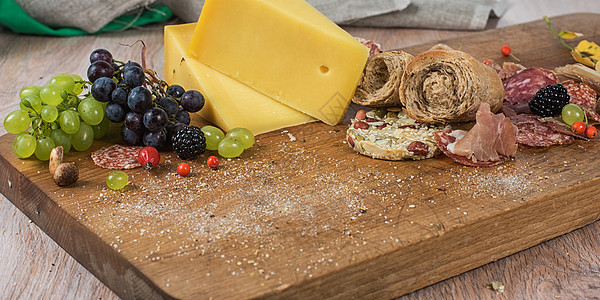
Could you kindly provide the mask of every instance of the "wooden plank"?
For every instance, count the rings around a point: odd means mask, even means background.
[[[374,160],[354,154],[344,142],[345,125],[330,127],[316,122],[260,136],[256,145],[239,159],[224,162],[220,171],[209,171],[200,160],[193,162],[194,172],[190,178],[180,178],[173,173],[179,159],[167,153],[160,167],[150,175],[140,170],[131,171],[132,183],[123,193],[108,190],[103,183],[108,171],[94,167],[89,158],[89,152],[68,154],[67,159],[79,163],[82,179],[75,187],[59,188],[54,185],[44,164],[33,160],[17,160],[11,153],[11,135],[0,138],[1,192],[73,256],[123,298],[174,297],[178,298],[223,297],[344,297],[361,295],[372,298],[396,296],[463,272],[597,220],[600,208],[588,195],[594,192],[598,173],[589,159],[600,151],[597,143],[584,143],[538,151],[520,151],[515,161],[496,168],[478,169],[459,166],[444,158],[418,162],[390,162]],[[508,42],[524,64],[551,67],[570,62],[568,51],[551,38],[543,22],[478,33],[446,42],[481,58],[503,59],[497,49]],[[583,32],[590,39],[596,38],[597,15],[585,14],[554,18],[555,25]],[[423,45],[405,50],[418,54],[431,45]],[[113,138],[95,144],[93,150],[117,141]]]

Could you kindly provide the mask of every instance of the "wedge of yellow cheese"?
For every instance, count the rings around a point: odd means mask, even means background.
[[[179,84],[186,89],[196,89],[204,95],[206,100],[204,108],[198,113],[204,118],[226,131],[236,127],[244,127],[249,129],[255,134],[261,133],[314,121],[316,119],[282,104],[237,81],[232,79],[193,59],[189,58],[186,54],[196,23],[166,26],[164,30],[164,49],[165,53],[164,72],[165,81],[170,84]]]
[[[336,124],[343,118],[362,72],[370,51],[349,34],[303,0],[206,0],[188,51],[190,56],[282,103],[319,119],[328,124]]]

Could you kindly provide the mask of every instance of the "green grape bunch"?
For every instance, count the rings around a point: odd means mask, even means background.
[[[130,61],[124,62],[113,59],[112,53],[104,49],[97,49],[91,52],[87,72],[87,81],[77,74],[59,74],[53,77],[43,86],[30,85],[22,88],[19,94],[19,109],[9,113],[4,120],[4,127],[8,133],[16,134],[13,143],[13,151],[16,156],[23,159],[33,156],[42,161],[48,160],[52,148],[62,145],[66,154],[72,149],[79,151],[85,151],[90,148],[94,140],[105,136],[113,123],[121,125],[121,138],[125,144],[151,146],[160,149],[169,149],[172,145],[172,137],[182,126],[190,124],[190,114],[200,111],[204,105],[205,100],[202,94],[194,90],[184,90],[180,85],[170,85],[157,77],[155,72],[145,67],[145,45],[142,51],[142,64]]]
[[[98,126],[104,118],[104,109],[100,103],[89,96],[89,92],[85,93],[89,88],[90,82],[84,80],[77,74],[58,74],[50,79],[44,87],[34,85],[23,87],[19,93],[20,102],[18,110],[10,112],[4,120],[4,128],[8,133],[17,134],[13,141],[13,151],[16,156],[23,159],[34,155],[38,159],[44,161],[48,160],[52,149],[57,146],[62,145],[66,153],[72,148],[72,142],[77,142],[75,149],[79,151],[87,150],[92,143],[95,136],[89,126]],[[98,131],[98,138],[102,136],[102,132]],[[82,124],[87,125],[82,131]]]

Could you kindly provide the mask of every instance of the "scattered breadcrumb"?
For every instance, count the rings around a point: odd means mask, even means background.
[[[503,293],[505,291],[505,287],[502,282],[492,281],[486,285],[486,288],[493,290],[497,292]]]

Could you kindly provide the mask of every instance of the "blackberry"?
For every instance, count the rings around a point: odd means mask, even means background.
[[[177,154],[180,159],[186,160],[190,160],[195,158],[201,154],[205,152],[206,146],[206,140],[203,133],[199,127],[193,126],[185,126],[179,130],[178,130],[176,134],[172,136],[172,145],[173,149]]]
[[[554,85],[549,85],[544,88],[540,89],[529,103],[529,107],[532,113],[542,117],[549,117],[561,114],[562,109],[565,105],[569,103],[570,99],[566,89],[560,84],[556,84]]]

